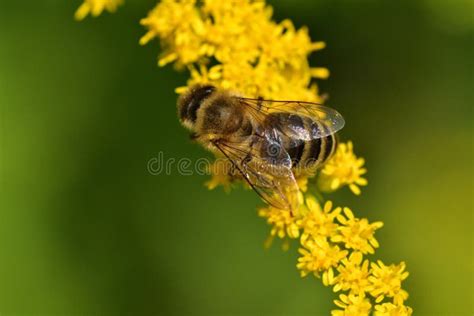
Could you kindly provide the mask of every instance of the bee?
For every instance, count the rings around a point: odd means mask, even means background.
[[[266,100],[261,98],[246,98],[226,90],[220,89],[212,85],[195,85],[179,97],[177,105],[179,119],[184,126],[193,132],[192,138],[209,150],[229,160],[236,171],[265,202],[276,208],[289,210],[293,213],[299,206],[298,197],[299,188],[295,177],[311,174],[328,160],[336,148],[336,132],[343,128],[345,122],[342,116],[335,110],[316,103],[297,101]]]

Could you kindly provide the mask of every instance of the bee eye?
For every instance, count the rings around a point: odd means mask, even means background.
[[[185,95],[181,98],[178,103],[180,108],[180,116],[183,121],[191,121],[193,124],[196,120],[197,116],[197,112],[201,105],[203,100],[207,98],[215,91],[215,87],[211,85],[206,85],[202,86],[198,86],[193,88]]]

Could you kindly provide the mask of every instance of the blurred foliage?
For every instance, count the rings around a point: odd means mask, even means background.
[[[45,0],[27,3],[0,1],[0,89],[1,131],[0,312],[7,315],[54,314],[177,314],[313,314],[331,309],[334,295],[311,277],[301,280],[295,267],[296,247],[283,254],[278,245],[265,252],[262,245],[269,228],[255,213],[256,195],[243,189],[226,193],[205,190],[203,176],[149,175],[146,162],[162,151],[166,157],[197,159],[207,153],[189,142],[187,134],[176,120],[174,88],[183,84],[187,75],[156,67],[157,44],[141,48],[137,42],[144,31],[138,22],[156,2],[149,0],[129,1],[115,13],[77,23],[72,16],[80,1]],[[367,159],[369,185],[359,198],[343,191],[334,198],[372,220],[382,220],[386,226],[376,234],[382,246],[377,254],[386,262],[405,260],[411,274],[404,285],[411,296],[408,302],[417,315],[471,315],[473,311],[473,216],[472,158],[473,51],[472,4],[468,1],[451,6],[441,1],[302,1],[271,0],[277,20],[290,16],[297,26],[308,25],[313,40],[325,40],[329,47],[314,56],[313,64],[330,68],[332,77],[320,84],[322,91],[330,94],[329,102],[343,113],[348,124],[341,135],[358,143],[357,151]]]

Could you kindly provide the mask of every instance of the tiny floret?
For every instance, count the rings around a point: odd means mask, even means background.
[[[318,277],[320,276],[320,272],[327,273],[326,276],[328,280],[327,284],[332,284],[333,280],[334,272],[332,268],[337,266],[340,261],[347,256],[348,252],[347,250],[343,250],[338,246],[330,243],[324,238],[313,238],[307,241],[299,251],[301,255],[298,259],[297,267],[303,277],[311,273]]]
[[[268,223],[273,226],[270,232],[271,236],[276,236],[280,238],[286,238],[284,237],[294,238],[298,238],[300,233],[295,216],[291,214],[289,210],[278,209],[272,206],[270,206],[263,208],[259,209],[258,213],[260,217],[266,218]]]
[[[123,0],[84,0],[84,1],[75,12],[75,20],[82,20],[90,14],[95,17],[99,16],[103,11],[107,11],[112,13],[116,11],[118,7],[123,3]]]
[[[368,183],[366,179],[362,177],[367,171],[363,166],[365,162],[363,158],[358,158],[353,151],[353,145],[351,141],[347,143],[340,143],[337,148],[336,152],[332,158],[324,165],[319,178],[319,185],[321,190],[329,192],[334,191],[343,186],[348,185],[350,189],[354,194],[359,195],[361,194],[360,186],[364,186]]]
[[[335,284],[334,288],[333,288],[335,292],[341,291],[349,291],[355,294],[361,294],[371,289],[371,285],[368,279],[370,274],[369,269],[369,260],[363,260],[363,254],[359,252],[354,252],[347,258],[342,259],[341,264],[337,268],[338,275],[335,278]]]
[[[359,295],[351,294],[347,295],[341,294],[338,300],[333,301],[337,306],[341,308],[341,310],[333,310],[331,313],[332,316],[369,316],[372,306],[369,300],[365,296],[364,294]]]
[[[332,242],[343,242],[346,248],[354,249],[363,253],[364,254],[370,253],[370,254],[374,253],[375,249],[379,247],[379,244],[374,235],[375,230],[381,228],[384,224],[380,222],[369,223],[367,219],[363,218],[361,219],[355,218],[353,213],[349,208],[345,207],[343,210],[343,214],[338,215],[337,220],[342,224],[338,227],[339,235],[333,237]]]
[[[392,264],[388,266],[384,264],[380,259],[375,263],[371,263],[371,276],[368,278],[372,285],[371,295],[375,297],[377,303],[381,302],[386,297],[393,298],[393,303],[396,305],[403,305],[403,303],[408,297],[408,293],[400,287],[402,282],[408,277],[409,273],[405,271],[406,266],[404,261],[397,265]]]
[[[334,221],[341,211],[340,207],[333,209],[332,201],[327,201],[322,210],[314,197],[308,196],[306,199],[306,207],[307,209],[303,218],[298,221],[298,224],[303,231],[301,238],[301,242],[304,243],[311,237],[331,237],[337,234],[338,224]]]
[[[373,315],[376,316],[411,316],[413,311],[410,307],[402,305],[400,306],[395,305],[391,303],[382,303],[384,304],[376,305],[374,307],[374,311]]]
[[[232,179],[230,176],[233,168],[231,164],[228,160],[217,159],[217,160],[207,166],[207,172],[211,175],[211,179],[205,183],[206,187],[210,190],[212,190],[219,186],[223,187],[225,191],[229,192],[232,184]]]

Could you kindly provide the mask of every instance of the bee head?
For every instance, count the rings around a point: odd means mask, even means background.
[[[197,113],[203,102],[205,100],[210,96],[211,96],[216,89],[213,85],[202,85],[198,84],[191,87],[190,89],[180,96],[177,103],[178,113],[180,120],[184,126],[192,130],[195,128],[195,124],[197,119]]]

